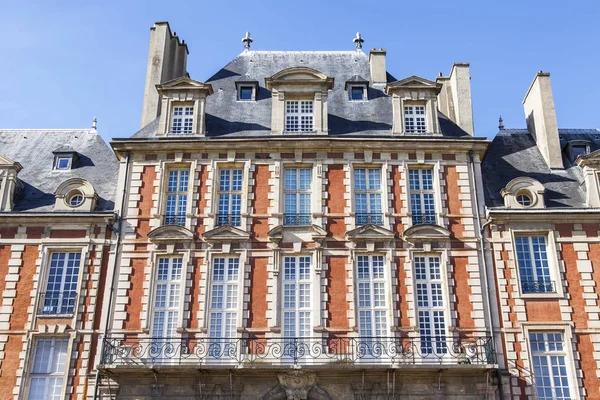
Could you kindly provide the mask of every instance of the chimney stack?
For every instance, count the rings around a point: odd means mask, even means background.
[[[158,93],[156,89],[157,85],[182,76],[187,76],[186,66],[187,62],[188,48],[184,41],[180,42],[178,37],[171,32],[168,22],[156,22],[151,30],[150,42],[144,96],[141,125],[142,128],[155,119],[160,113],[160,103]]]
[[[564,168],[562,160],[562,156],[556,116],[549,73],[539,71],[536,75],[525,96],[523,102],[528,131],[534,138],[539,149],[549,168],[554,169],[560,169]]]
[[[469,63],[454,63],[450,75],[446,77],[441,75],[436,78],[436,82],[442,84],[442,88],[438,97],[438,103],[441,112],[457,124],[459,127],[472,136],[474,135],[474,128],[470,82]]]
[[[371,79],[372,84],[387,84],[386,56],[386,51],[380,48],[379,50],[372,48],[369,54],[370,71]]]

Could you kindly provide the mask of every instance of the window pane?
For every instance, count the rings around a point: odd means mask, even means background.
[[[240,100],[252,100],[252,96],[253,88],[251,87],[246,87],[242,86],[240,89]]]
[[[364,94],[363,96],[364,90],[364,88],[362,87],[357,87],[355,86],[351,88],[351,99],[354,100],[363,100],[364,98]]]

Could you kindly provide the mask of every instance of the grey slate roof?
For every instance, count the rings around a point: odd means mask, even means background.
[[[370,68],[368,55],[360,51],[293,52],[289,51],[249,51],[239,55],[205,82],[213,86],[214,93],[207,97],[206,114],[206,137],[250,137],[271,135],[271,92],[265,88],[265,78],[287,68],[303,66],[313,68],[335,79],[335,85],[328,97],[328,114],[329,135],[391,136],[392,120],[392,109],[391,98],[384,93],[385,84],[368,85],[368,102],[350,102],[345,87],[345,82],[357,76],[370,80]],[[255,101],[236,101],[237,94],[235,82],[247,76],[258,81],[259,86]],[[470,136],[442,114],[440,124],[444,136],[459,137]],[[135,133],[132,138],[152,138],[156,132],[157,126],[154,122]],[[396,81],[394,77],[388,74],[388,82]]]
[[[570,141],[579,140],[589,140],[590,152],[600,149],[600,131],[593,129],[559,129],[559,135],[561,142],[564,169],[558,170],[551,170],[547,165],[532,136],[527,129],[504,129],[499,132],[493,140],[484,159],[482,166],[483,180],[485,188],[486,206],[491,207],[503,207],[504,203],[500,191],[515,177],[526,176],[537,180],[545,186],[545,202],[547,208],[585,207],[586,190],[581,169],[573,163],[566,151],[566,146]]]
[[[54,192],[59,185],[68,179],[77,177],[89,181],[95,189],[99,197],[95,211],[108,211],[114,209],[116,186],[119,164],[114,154],[95,129],[51,130],[22,130],[0,129],[0,154],[20,163],[23,168],[18,175],[19,180],[23,183],[24,188],[21,194],[17,199],[13,211],[40,212],[53,211],[55,201]],[[71,170],[53,170],[54,156],[53,151],[61,148],[69,148],[78,153],[78,159]]]

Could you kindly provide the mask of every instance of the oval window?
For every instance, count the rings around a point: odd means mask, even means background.
[[[516,197],[517,202],[522,206],[527,207],[531,205],[532,204],[532,200],[530,196],[526,194],[520,193],[522,194],[518,194]]]
[[[77,207],[81,205],[83,203],[84,199],[83,195],[79,192],[75,192],[69,197],[68,202],[69,206],[73,207]]]

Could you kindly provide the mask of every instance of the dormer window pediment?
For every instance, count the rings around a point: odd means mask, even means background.
[[[23,185],[17,177],[18,173],[22,170],[21,164],[6,157],[0,156],[0,212],[12,211],[16,197]]]
[[[545,208],[545,203],[544,199],[545,187],[538,181],[532,178],[526,177],[519,177],[510,181],[501,192],[502,197],[504,198],[505,207],[510,208],[519,208],[523,209],[534,208],[536,209]]]
[[[440,135],[441,133],[438,121],[437,108],[437,97],[443,85],[417,76],[412,76],[402,80],[391,83],[386,86],[385,90],[388,95],[392,97],[393,115],[393,123],[392,130],[394,134],[413,135],[421,135],[425,134]]]
[[[55,210],[60,211],[87,211],[87,212],[95,210],[96,204],[99,197],[91,183],[81,178],[71,178],[60,184],[55,192]]]
[[[157,136],[203,136],[205,133],[205,119],[206,97],[213,93],[212,86],[186,77],[181,77],[156,86],[158,92],[161,99],[161,112]]]
[[[272,91],[272,134],[278,134],[291,133],[296,134],[301,133],[328,134],[328,118],[327,103],[328,91],[334,88],[334,79],[316,70],[306,67],[293,67],[281,71],[265,79],[265,85],[267,89]]]

